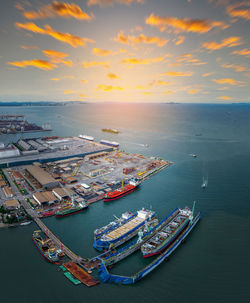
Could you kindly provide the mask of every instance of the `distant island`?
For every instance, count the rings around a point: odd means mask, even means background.
[[[71,104],[85,104],[85,102],[77,101],[58,102],[48,101],[30,102],[1,102],[0,100],[0,106],[9,106],[17,107],[24,106],[63,106]]]

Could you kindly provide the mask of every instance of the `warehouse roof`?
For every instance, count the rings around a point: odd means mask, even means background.
[[[19,202],[17,201],[19,200],[7,200],[4,202],[4,206],[7,208],[19,208],[20,206]]]
[[[34,199],[40,203],[52,202],[57,200],[57,199],[53,194],[52,192],[48,191],[44,192],[37,192],[33,194]]]
[[[57,182],[52,176],[39,166],[30,165],[26,167],[27,171],[42,185],[47,185],[45,184]]]

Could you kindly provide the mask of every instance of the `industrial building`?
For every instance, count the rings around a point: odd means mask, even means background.
[[[0,148],[0,159],[3,158],[7,158],[20,156],[20,152],[13,144],[9,144],[11,145],[8,145],[8,147],[2,148]]]
[[[12,198],[13,197],[13,193],[11,188],[6,186],[7,187],[3,187],[3,191],[7,199],[8,198]]]
[[[98,152],[96,153],[95,153],[85,156],[84,160],[86,161],[95,159],[101,157],[108,156],[109,152]]]
[[[32,165],[30,165],[26,167],[26,171],[44,188],[46,189],[50,189],[58,186],[59,184],[59,182],[53,178],[50,174],[40,167],[38,166]]]
[[[33,195],[34,200],[40,205],[52,204],[57,202],[58,201],[57,197],[54,196],[52,192],[48,191],[44,191],[46,192],[37,192],[34,194]]]
[[[73,191],[70,189],[66,188],[62,188],[58,187],[58,188],[53,189],[52,193],[61,201],[61,200],[71,197],[73,195]]]
[[[20,208],[20,204],[18,200],[6,200],[3,204],[5,209],[8,210],[15,210]]]

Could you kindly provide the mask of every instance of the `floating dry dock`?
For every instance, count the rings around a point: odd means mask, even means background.
[[[104,262],[101,262],[99,266],[99,276],[102,281],[105,282],[120,284],[133,284],[140,280],[147,275],[158,266],[168,257],[172,254],[177,247],[182,243],[194,227],[199,221],[200,219],[201,213],[198,213],[198,214],[194,219],[190,221],[188,228],[184,230],[176,240],[176,241],[171,244],[164,252],[147,266],[132,276],[126,276],[114,275],[110,273],[109,272]]]
[[[100,283],[99,282],[99,281],[93,277],[85,271],[79,266],[73,262],[68,262],[63,264],[63,266],[75,277],[80,281],[87,286],[94,286]]]

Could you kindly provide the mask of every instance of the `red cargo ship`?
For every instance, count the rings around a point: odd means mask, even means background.
[[[132,179],[134,180],[130,180],[129,184],[114,191],[110,192],[108,192],[104,199],[104,202],[106,202],[110,201],[115,200],[124,196],[135,190],[139,185],[140,184],[138,180],[136,179]]]

